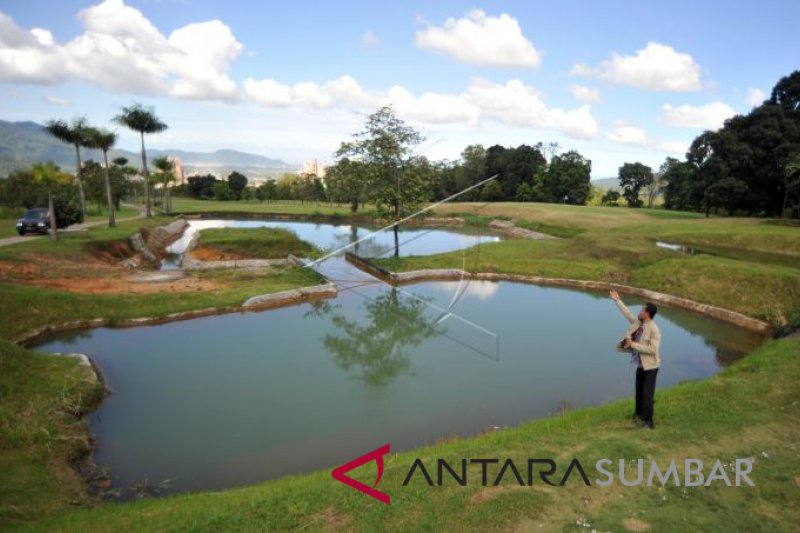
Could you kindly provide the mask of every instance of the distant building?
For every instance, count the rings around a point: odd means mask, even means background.
[[[304,163],[301,169],[298,173],[300,175],[313,175],[319,178],[324,180],[326,176],[327,166],[319,164],[318,163],[317,159],[312,159],[304,162]]]
[[[175,185],[182,185],[186,183],[186,177],[184,173],[183,166],[181,160],[177,157],[171,157],[171,156],[167,158],[172,164],[172,171],[175,178]]]

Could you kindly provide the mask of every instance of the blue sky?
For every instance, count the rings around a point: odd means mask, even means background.
[[[150,146],[191,150],[238,149],[298,162],[312,158],[329,161],[338,144],[360,128],[366,116],[380,105],[392,104],[400,116],[427,135],[421,152],[434,159],[455,159],[471,143],[514,145],[556,141],[564,149],[577,149],[593,161],[593,177],[613,176],[624,162],[641,161],[656,167],[669,155],[680,157],[694,137],[704,129],[715,129],[733,113],[744,113],[766,96],[779,78],[798,68],[800,42],[794,29],[800,10],[797,2],[492,2],[396,2],[386,6],[373,2],[218,2],[190,0],[0,1],[0,119],[40,121],[86,115],[93,124],[116,128],[108,119],[133,100],[154,106],[170,130],[149,140]],[[137,150],[136,137],[120,129],[120,147]]]

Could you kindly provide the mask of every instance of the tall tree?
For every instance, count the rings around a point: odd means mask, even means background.
[[[32,171],[33,180],[46,188],[48,196],[48,205],[50,225],[50,235],[53,240],[57,240],[57,220],[53,197],[54,190],[59,186],[70,181],[70,176],[53,163],[50,162],[46,163],[38,163],[33,166]]]
[[[234,171],[229,175],[227,179],[229,188],[235,200],[242,200],[242,193],[247,185],[248,181],[246,176],[238,172]]]
[[[69,125],[66,121],[60,120],[51,120],[46,123],[45,130],[54,137],[63,142],[74,146],[76,155],[76,175],[78,182],[79,195],[81,208],[83,217],[86,218],[86,202],[81,159],[81,148],[87,146],[87,134],[88,127],[85,117],[75,118]]]
[[[643,203],[640,197],[641,190],[653,181],[653,173],[650,167],[638,162],[634,163],[625,163],[619,170],[618,178],[623,191],[623,196],[630,207],[641,207]]]
[[[591,190],[591,161],[576,151],[572,150],[562,154],[553,156],[550,163],[539,184],[541,199],[548,202],[563,202],[581,205],[587,204]]]
[[[145,134],[149,134],[158,133],[166,130],[168,126],[157,117],[152,107],[146,107],[138,103],[135,103],[130,106],[123,107],[122,112],[112,119],[117,123],[140,133],[141,141],[141,153],[145,192],[145,213],[147,217],[152,217],[150,195],[149,176],[144,137]]]
[[[165,156],[154,159],[153,163],[158,171],[158,173],[152,177],[162,185],[162,210],[166,213],[172,213],[171,198],[171,184],[175,179],[173,171],[173,162],[167,157]]]
[[[420,133],[397,117],[391,107],[382,107],[368,117],[364,130],[354,135],[352,141],[343,143],[335,154],[338,159],[347,158],[360,161],[365,165],[367,186],[379,212],[384,211],[395,221],[399,221],[402,217],[411,213],[427,200],[429,189],[427,181],[429,177],[426,172],[427,160],[414,156],[414,150],[425,139]],[[399,255],[399,240],[397,224],[395,227],[395,255]]]
[[[87,129],[87,146],[101,150],[103,154],[105,189],[108,213],[108,226],[113,228],[116,224],[112,187],[109,169],[108,152],[114,145],[118,137],[116,133],[106,130],[94,128]]]

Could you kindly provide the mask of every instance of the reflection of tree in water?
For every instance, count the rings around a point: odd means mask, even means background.
[[[366,300],[363,305],[367,315],[363,321],[351,320],[330,306],[315,306],[311,314],[318,316],[330,313],[333,325],[340,331],[341,335],[326,334],[323,340],[324,346],[334,354],[336,365],[346,371],[353,371],[353,378],[370,386],[381,387],[390,383],[399,376],[411,373],[411,363],[403,349],[417,346],[425,339],[444,331],[424,318],[426,303],[409,297],[402,299],[396,288],[392,290],[373,299]]]

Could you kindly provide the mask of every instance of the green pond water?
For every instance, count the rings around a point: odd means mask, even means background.
[[[607,295],[506,282],[429,282],[393,289],[360,272],[337,257],[322,264],[320,270],[340,283],[340,295],[334,299],[268,311],[231,314],[129,329],[101,328],[56,336],[37,348],[44,351],[86,353],[96,362],[112,392],[89,418],[96,440],[95,462],[108,468],[116,488],[145,483],[175,491],[224,488],[337,465],[391,441],[393,451],[409,449],[453,435],[470,436],[490,428],[506,427],[572,407],[594,405],[633,395],[633,370],[628,357],[612,350],[628,325]],[[761,339],[734,327],[681,310],[662,308],[656,319],[662,330],[662,364],[657,387],[663,388],[683,380],[707,378],[757,346]],[[458,234],[451,230],[415,230],[401,233],[401,253],[431,253],[484,243],[497,237]],[[330,247],[352,238],[352,227],[301,223],[273,223],[297,231],[301,238]],[[379,237],[392,246],[392,235]],[[637,299],[627,301],[636,310]]]

